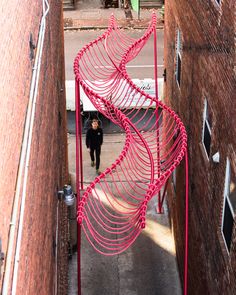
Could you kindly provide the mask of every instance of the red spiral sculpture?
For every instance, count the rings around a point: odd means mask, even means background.
[[[77,219],[91,245],[100,253],[107,255],[114,255],[120,253],[129,247],[140,234],[145,225],[147,207],[150,200],[159,193],[176,167],[178,166],[185,155],[187,146],[187,137],[185,128],[179,117],[156,97],[150,96],[136,86],[129,77],[126,70],[126,64],[136,57],[156,29],[156,17],[153,13],[151,24],[140,39],[136,40],[127,36],[119,30],[112,15],[107,31],[95,40],[84,46],[77,55],[74,62],[74,69],[76,80],[80,85],[97,110],[123,129],[126,135],[123,150],[111,166],[101,173],[87,188],[81,198],[78,206]],[[140,116],[140,108],[144,110]]]

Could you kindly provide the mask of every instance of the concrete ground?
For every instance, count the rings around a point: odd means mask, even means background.
[[[168,211],[165,205],[163,214],[157,214],[156,210],[157,200],[154,198],[148,209],[147,225],[145,229],[132,246],[122,253],[118,255],[109,257],[104,256],[95,252],[82,233],[81,257],[81,273],[82,295],[171,295],[178,295],[182,294],[176,261],[174,242],[169,225],[168,218]],[[117,158],[123,147],[125,134],[105,134],[101,157],[101,171],[110,165]],[[96,176],[95,169],[90,166],[90,162],[89,155],[85,147],[83,135],[83,162],[84,182],[85,188]],[[75,253],[70,261],[69,280],[69,295],[73,295],[77,294],[77,253]],[[75,135],[68,134],[69,165],[72,181],[74,184],[75,174]]]

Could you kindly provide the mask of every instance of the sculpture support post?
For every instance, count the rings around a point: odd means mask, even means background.
[[[80,96],[79,81],[75,80],[75,100],[76,118],[75,122],[76,128],[76,181],[77,203],[77,212],[80,199],[80,190],[83,186],[83,182],[82,163],[82,146],[81,142],[82,140],[81,136],[82,136],[81,132],[80,109]],[[81,272],[80,274],[81,266],[80,254],[81,246],[81,227],[77,222],[77,249],[78,247],[77,256],[77,261],[78,283],[78,295],[81,295]],[[81,186],[80,183],[80,178],[81,180]]]
[[[158,93],[158,81],[157,62],[157,40],[156,27],[154,30],[154,71],[155,89],[155,96],[157,100],[159,100]],[[159,179],[161,170],[160,163],[160,145],[159,138],[160,134],[159,129],[159,113],[158,115],[159,108],[157,104],[156,117],[156,128],[157,146],[157,174]],[[159,213],[163,213],[162,203],[161,198],[161,193],[159,190],[158,195],[158,203],[157,212]]]
[[[188,217],[189,206],[188,191],[189,182],[188,169],[188,155],[186,150],[185,155],[185,171],[186,175],[185,176],[186,182],[185,187],[186,185],[186,189],[185,208],[185,251],[184,270],[184,295],[187,295],[188,293],[188,229],[188,222],[189,224]]]

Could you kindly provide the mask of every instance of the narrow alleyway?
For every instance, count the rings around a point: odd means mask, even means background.
[[[181,289],[176,262],[174,241],[169,227],[167,207],[162,215],[156,213],[156,199],[154,198],[149,207],[147,225],[143,233],[130,248],[123,253],[118,255],[109,257],[101,255],[95,252],[82,233],[81,258],[82,262],[81,267],[82,295],[88,295],[169,295],[181,295]],[[105,135],[101,159],[101,170],[104,169],[112,163],[120,152],[123,146],[124,140],[124,135],[120,134],[114,134],[112,135]],[[77,253],[75,253],[70,261],[70,265],[69,280],[70,284],[69,295],[73,295],[77,294]],[[90,166],[89,156],[86,150],[83,142],[84,153],[83,154],[84,182],[85,186],[91,182],[96,176],[95,169]],[[69,168],[73,180],[75,176],[75,135],[69,135]]]
[[[164,214],[157,214],[156,209],[157,203],[157,199],[154,197],[148,209],[147,224],[146,228],[131,247],[121,254],[114,256],[103,256],[97,253],[88,242],[82,232],[81,253],[81,283],[82,295],[174,295],[178,295],[182,294],[175,254],[175,245],[169,225],[169,221],[167,207],[164,205]],[[107,25],[109,16],[111,12],[115,11],[116,18],[124,18],[124,12],[120,9],[101,9],[101,2],[97,0],[95,1],[78,1],[78,10],[70,12],[65,12],[65,16],[74,27],[81,26],[92,26]],[[113,163],[118,156],[122,149],[124,144],[124,134],[119,133],[111,134],[105,133],[104,138],[104,143],[102,147],[101,164],[101,171]],[[66,74],[67,80],[71,80],[73,76],[72,66],[74,60],[69,60],[69,56],[75,57],[75,53],[87,42],[71,36],[65,40],[71,44],[77,43],[76,52],[73,49],[74,45],[66,44]],[[78,295],[77,283],[78,279],[77,274],[77,253],[73,253],[72,259],[69,262],[69,295]],[[88,153],[85,147],[83,134],[83,161],[84,185],[85,187],[96,178],[95,169],[91,167]],[[69,167],[72,183],[75,183],[75,137],[72,132],[68,137]],[[144,22],[138,23],[141,27],[150,20],[150,12],[145,10],[140,14],[147,16]],[[74,122],[70,119],[68,129],[70,131],[74,129]],[[149,67],[151,72],[146,74],[145,78],[150,78],[153,73],[152,67]],[[163,44],[159,43],[159,52],[162,52]],[[162,54],[158,62],[162,68]],[[147,59],[143,57],[146,64],[152,64]],[[86,32],[88,36],[83,38],[89,38],[89,32]],[[108,126],[103,126],[105,131]],[[72,231],[76,232],[75,226]]]

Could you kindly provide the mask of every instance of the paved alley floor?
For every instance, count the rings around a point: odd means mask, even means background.
[[[174,242],[169,225],[167,208],[165,207],[164,214],[157,214],[156,209],[157,203],[154,197],[148,209],[147,224],[145,229],[131,247],[121,254],[114,256],[104,256],[95,252],[82,233],[81,257],[81,281],[82,295],[178,295],[182,294],[176,261]],[[101,171],[112,164],[123,148],[125,135],[123,134],[105,134],[101,157]],[[96,177],[95,170],[90,164],[89,154],[86,149],[83,136],[83,161],[84,183],[85,187]],[[77,253],[75,253],[70,261],[69,280],[69,295],[77,295]],[[75,136],[70,134],[68,136],[69,170],[71,175],[72,183],[75,183]]]

